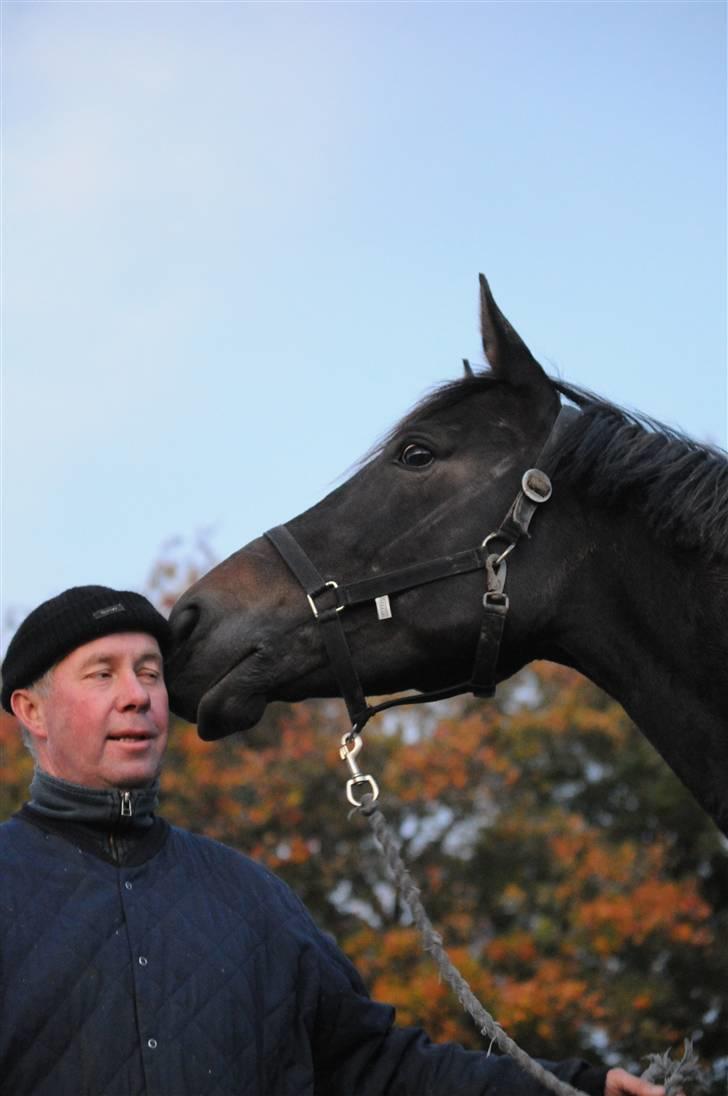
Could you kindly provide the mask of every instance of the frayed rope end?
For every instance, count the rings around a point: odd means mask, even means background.
[[[708,1089],[704,1073],[700,1066],[698,1057],[693,1047],[692,1041],[685,1039],[683,1057],[678,1060],[672,1058],[670,1049],[661,1054],[655,1053],[647,1055],[645,1060],[649,1063],[647,1069],[641,1074],[642,1078],[652,1083],[664,1085],[666,1090],[666,1096],[676,1096],[683,1091],[693,1096]]]

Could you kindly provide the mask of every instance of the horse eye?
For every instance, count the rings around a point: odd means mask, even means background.
[[[399,457],[399,462],[409,467],[425,467],[432,463],[434,459],[434,455],[429,449],[422,445],[417,443],[410,443],[404,447]]]

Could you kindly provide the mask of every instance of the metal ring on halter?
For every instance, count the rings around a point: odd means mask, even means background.
[[[315,604],[312,594],[306,594],[307,598],[313,614],[317,620],[319,617],[319,613]],[[338,589],[338,583],[332,580],[324,582],[324,588],[327,587]],[[339,605],[335,607],[335,612],[341,612],[346,607],[343,605]]]
[[[503,562],[516,546],[515,542],[509,542],[506,548],[496,559],[494,566],[497,567]],[[505,539],[502,534],[498,532],[495,532],[488,535],[482,542],[481,547],[486,547],[491,540],[499,538]]]

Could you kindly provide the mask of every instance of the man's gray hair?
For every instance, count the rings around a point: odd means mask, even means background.
[[[46,697],[50,690],[55,666],[52,666],[38,679],[28,688],[42,697]],[[20,726],[21,736],[23,743],[28,750],[35,761],[37,761],[37,757],[34,740],[31,732],[21,721]]]

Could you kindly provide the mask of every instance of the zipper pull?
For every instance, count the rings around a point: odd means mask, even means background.
[[[121,793],[120,812],[120,818],[131,818],[133,814],[133,807],[131,794],[128,790]]]

